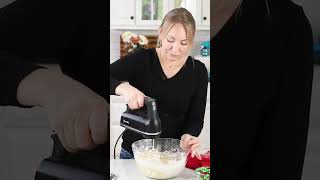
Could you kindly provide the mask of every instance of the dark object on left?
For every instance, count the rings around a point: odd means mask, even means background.
[[[70,153],[64,149],[57,135],[55,133],[52,137],[54,144],[53,151],[51,157],[45,159],[40,163],[39,167],[36,172],[35,180],[86,180],[106,180],[109,170],[109,147],[105,144],[99,146],[95,149],[90,151],[83,151],[76,153]]]

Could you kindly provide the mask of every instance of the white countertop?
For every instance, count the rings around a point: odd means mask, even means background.
[[[142,175],[138,170],[135,163],[135,160],[129,160],[119,159],[113,160],[113,158],[110,162],[110,172],[116,172],[114,173],[118,176],[117,180],[152,180],[149,178],[147,178]],[[192,169],[185,168],[176,178],[169,179],[172,180],[196,180],[197,178],[197,176]]]

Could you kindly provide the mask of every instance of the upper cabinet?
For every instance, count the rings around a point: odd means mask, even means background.
[[[201,5],[201,0],[171,0],[169,10],[176,8],[182,7],[186,9],[191,12],[195,20],[196,24],[197,25],[201,25],[201,10],[202,12]]]
[[[165,15],[168,11],[168,0],[136,0],[136,17],[137,15],[136,21],[136,25],[160,25]]]
[[[167,12],[168,12],[174,8],[183,7],[189,10],[193,15],[196,21],[197,29],[210,30],[210,0],[111,0],[111,12],[110,16],[111,20],[111,29],[150,29],[154,30],[158,29],[158,28]]]
[[[110,3],[110,21],[111,27],[115,25],[129,25],[134,26],[135,24],[135,7],[135,1],[133,0],[111,0]]]
[[[210,0],[202,0],[202,16],[201,14],[202,21],[202,25],[205,25],[210,26]]]

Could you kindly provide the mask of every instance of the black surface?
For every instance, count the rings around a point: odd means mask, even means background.
[[[103,180],[107,179],[106,176],[110,174],[101,174],[90,171],[87,171],[80,168],[76,168],[71,166],[68,166],[48,160],[47,159],[42,161],[37,171],[35,176],[35,180]]]
[[[82,151],[75,153],[71,153],[65,150],[57,135],[55,133],[52,137],[54,144],[52,155],[48,158],[42,161],[38,168],[35,176],[35,180],[65,179],[65,180],[88,179],[99,180],[105,177],[109,176],[110,164],[110,158],[109,144],[100,145],[96,149],[89,151]]]

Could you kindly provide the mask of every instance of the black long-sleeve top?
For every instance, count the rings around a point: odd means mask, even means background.
[[[265,0],[244,0],[242,6],[238,9],[212,41],[213,54],[212,52],[214,81],[213,96],[213,143],[215,148],[213,151],[215,175],[217,180],[268,180],[272,179],[301,180],[307,137],[313,73],[312,47],[313,41],[311,27],[301,7],[288,0],[268,0],[270,15]]]
[[[155,49],[149,49],[126,56],[122,59],[120,59],[110,65],[110,71],[111,79],[110,90],[112,94],[115,94],[115,89],[121,81],[127,81],[147,96],[156,99],[159,116],[162,124],[162,133],[160,137],[167,137],[180,139],[182,135],[186,133],[196,136],[200,135],[203,125],[203,121],[206,103],[208,79],[208,74],[206,68],[203,63],[190,57],[189,56],[184,66],[172,77],[168,79],[164,74]],[[124,131],[122,147],[123,148],[132,153],[131,144],[136,141],[143,138],[142,136],[130,131]]]
[[[108,83],[109,68],[107,66],[107,37],[108,32],[105,12],[106,4],[99,2],[89,2],[82,0],[77,1],[71,0],[41,1],[43,0],[17,0],[12,3],[0,9],[0,82],[1,86],[0,95],[0,105],[8,105],[21,106],[16,98],[17,88],[22,79],[31,72],[40,67],[31,63],[31,61],[41,58],[56,58],[58,61],[63,72],[67,75],[84,84],[103,97],[108,99],[109,90]]]

